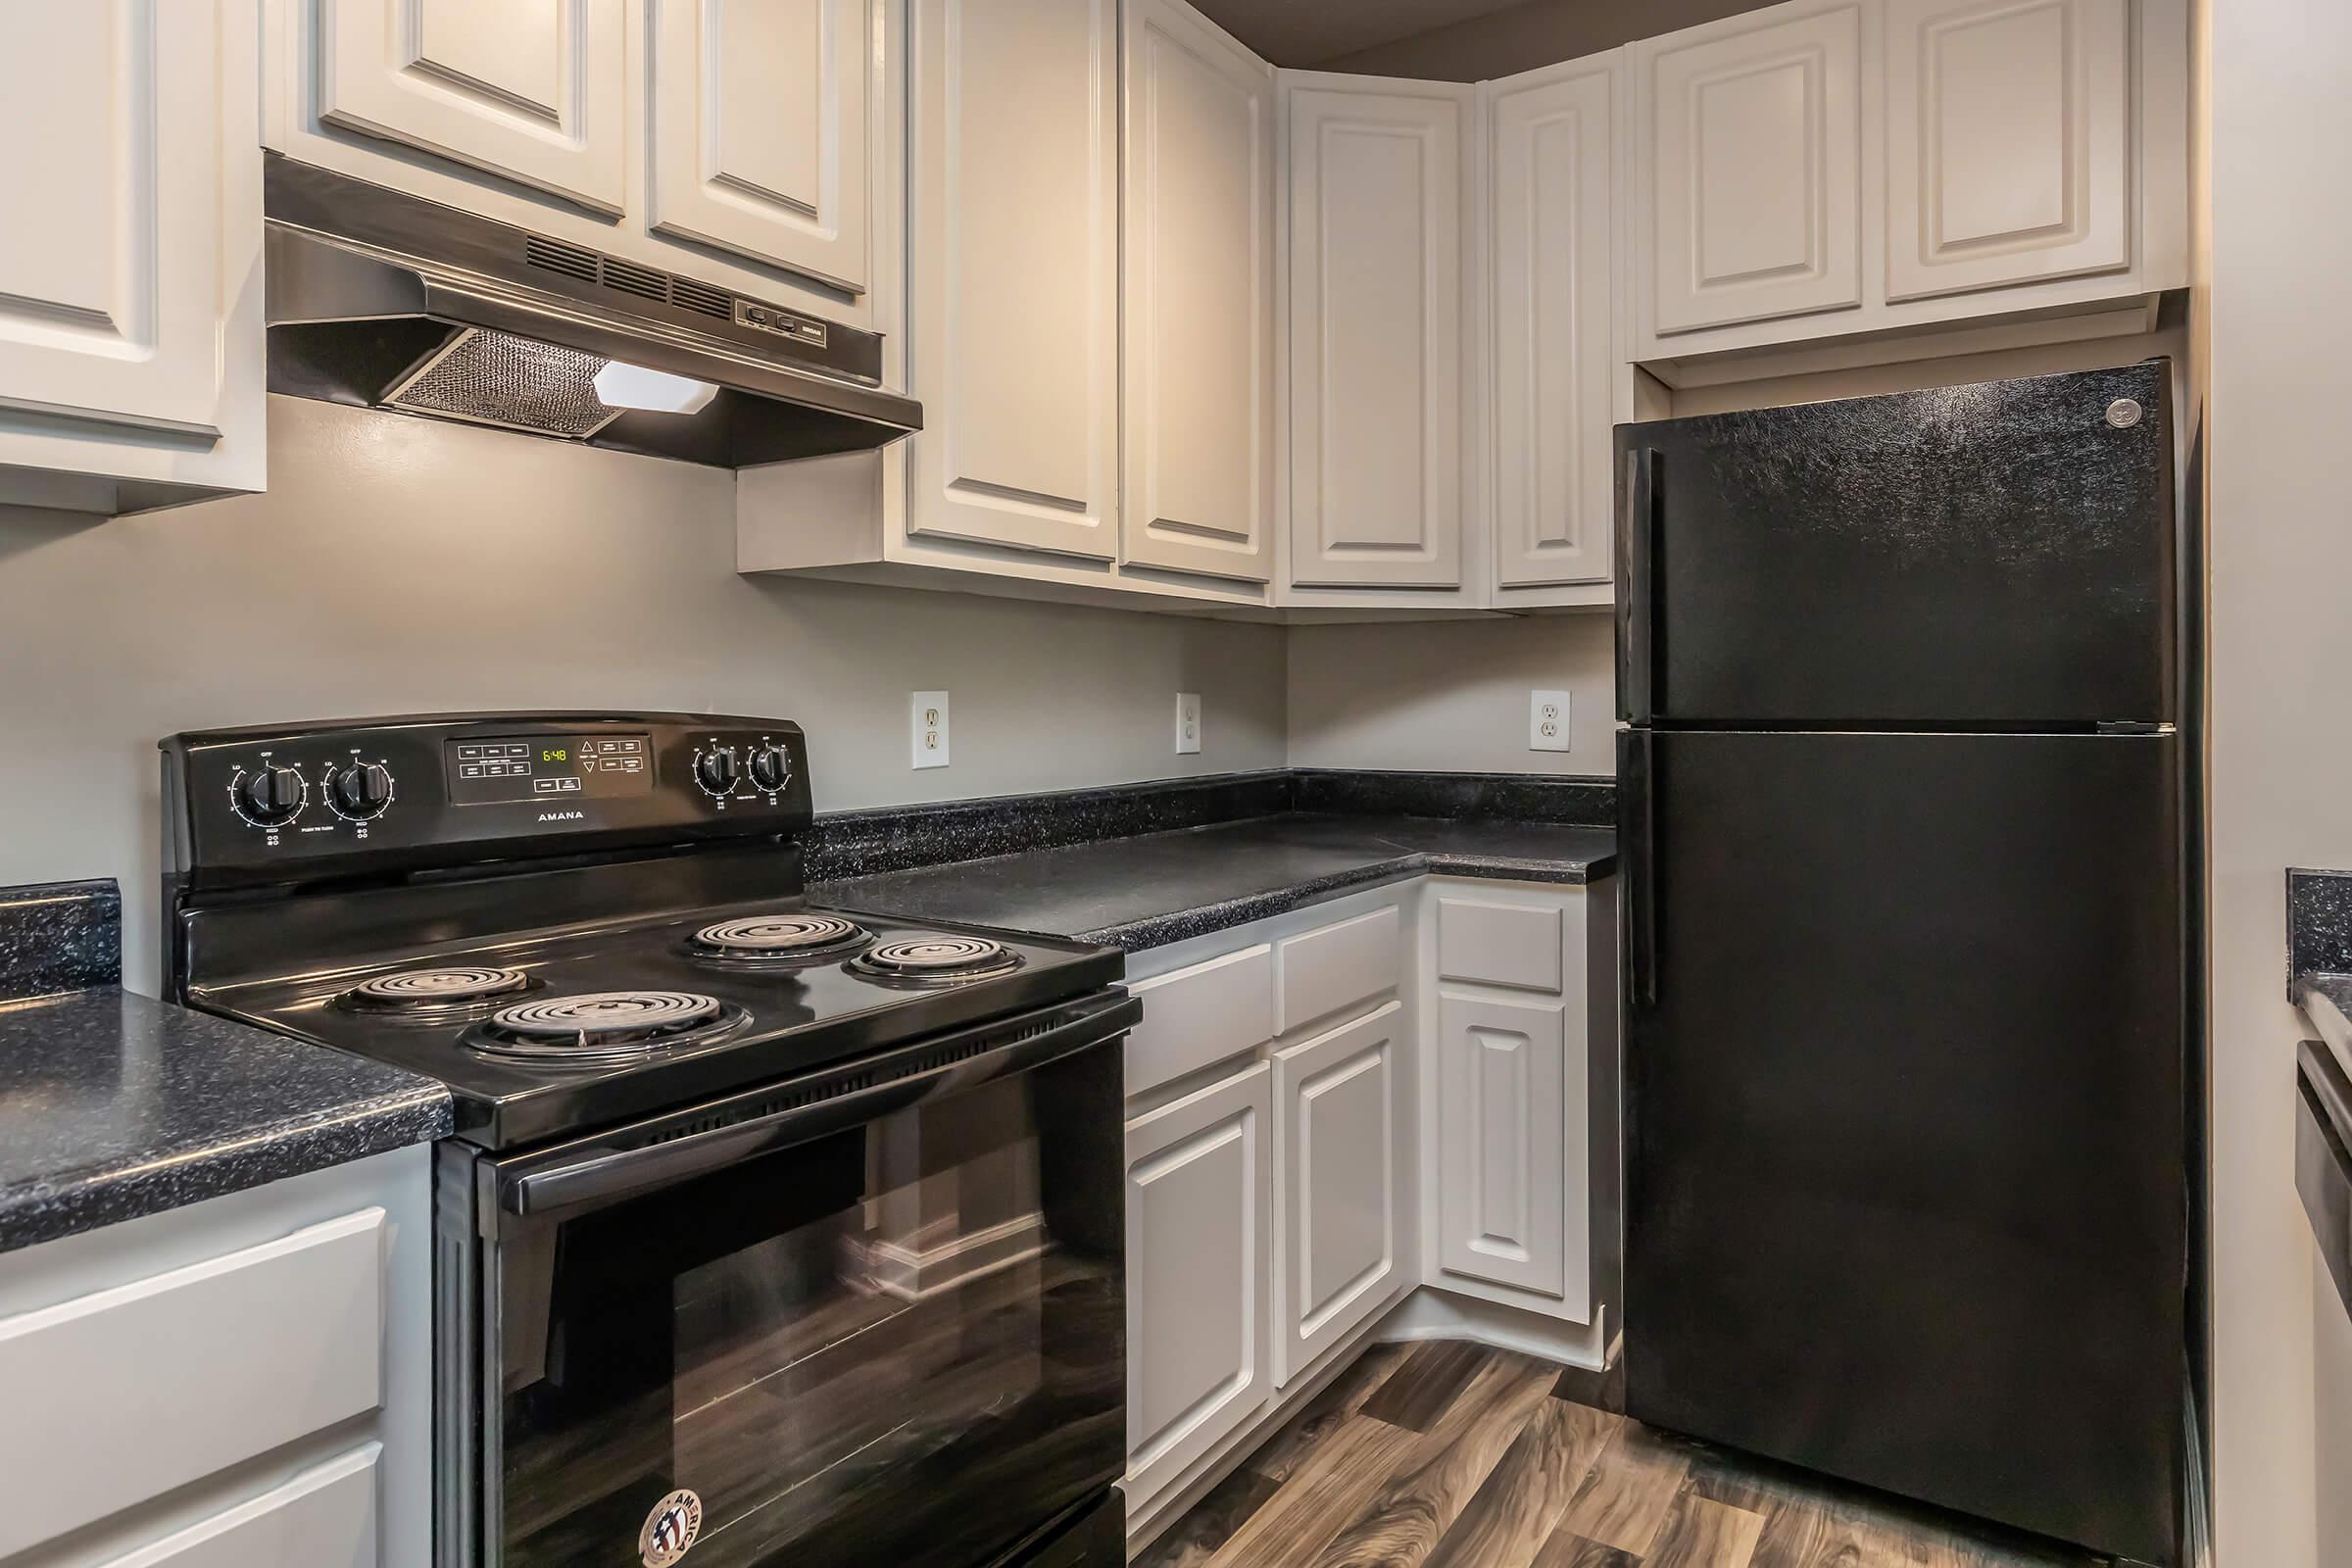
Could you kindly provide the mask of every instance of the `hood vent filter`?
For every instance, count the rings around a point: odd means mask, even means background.
[[[602,357],[502,331],[473,328],[463,331],[425,361],[384,398],[384,404],[404,411],[583,440],[623,412],[601,402],[592,380],[608,362]]]

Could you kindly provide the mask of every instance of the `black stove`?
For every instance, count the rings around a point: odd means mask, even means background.
[[[184,735],[167,743],[167,797],[184,855],[170,883],[173,995],[197,1006],[441,1079],[456,1096],[460,1136],[493,1150],[539,1142],[1093,992],[1121,978],[1120,956],[1082,945],[812,907],[804,901],[799,832],[808,824],[806,745],[796,725],[770,720],[573,714],[409,719]],[[341,808],[356,770],[387,804],[364,816]],[[274,822],[255,804],[272,791],[294,813]]]
[[[1113,950],[808,903],[800,839],[810,823],[807,742],[796,724],[753,718],[575,712],[398,718],[183,734],[165,743],[167,993],[193,1006],[408,1068],[450,1086],[459,1131],[436,1152],[440,1568],[517,1568],[643,1559],[751,1568],[794,1562],[928,1561],[950,1568],[1123,1561],[1116,1481],[1124,1462],[1122,1036],[1140,1014]]]

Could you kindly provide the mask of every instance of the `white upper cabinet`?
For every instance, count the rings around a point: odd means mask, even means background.
[[[1274,496],[1274,72],[1181,0],[1128,0],[1123,37],[1124,184],[1124,445],[1123,560],[1140,565],[1260,581],[1270,575]]]
[[[1679,385],[1994,347],[2147,332],[2158,292],[2186,285],[2187,22],[2185,0],[1792,0],[1631,46],[1635,93],[1631,262],[1637,293],[1630,358]],[[1772,362],[1755,351],[1832,345],[1835,357]],[[1928,329],[1995,327],[1998,339],[1926,338]]]
[[[0,501],[111,513],[181,498],[189,490],[260,489],[263,475],[262,232],[253,57],[256,14],[245,0],[88,0],[87,4],[0,6],[0,135],[11,149],[0,174]]]
[[[651,60],[649,220],[656,231],[702,242],[859,294],[869,286],[869,59],[874,41],[868,0],[646,0]]]
[[[1619,55],[1573,63],[1490,84],[1488,103],[1491,181],[1489,258],[1492,324],[1494,568],[1497,585],[1512,588],[1607,581],[1611,578],[1614,187],[1613,131]]]
[[[2132,67],[2130,0],[1888,0],[1886,28],[1887,297],[1896,300],[2126,268],[2132,263]]]
[[[487,5],[477,0],[308,0],[318,7],[317,100],[321,121],[419,150],[612,214],[622,211],[626,147],[623,114],[625,45],[623,0],[513,0]]]
[[[908,530],[916,535],[1109,561],[1118,551],[1118,317],[1117,0],[915,0],[910,144],[909,253],[914,258],[907,346],[911,391],[926,407],[926,428],[910,442]]]
[[[1464,262],[1465,210],[1475,193],[1476,88],[1445,83],[1307,75],[1286,86],[1288,162],[1289,581],[1293,586],[1451,589],[1460,586],[1468,494],[1464,457],[1463,346],[1470,340]]]
[[[1633,46],[1640,98],[1637,155],[1648,191],[1644,302],[1646,322],[1655,334],[1855,307],[1862,303],[1861,272],[1863,5],[1859,0],[1797,1]]]

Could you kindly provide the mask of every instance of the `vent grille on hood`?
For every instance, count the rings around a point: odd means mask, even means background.
[[[529,235],[525,243],[525,260],[529,266],[721,319],[733,318],[734,296],[717,288],[542,236]]]

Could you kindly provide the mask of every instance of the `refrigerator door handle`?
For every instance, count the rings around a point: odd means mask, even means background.
[[[1624,731],[1620,769],[1621,809],[1625,834],[1623,852],[1627,859],[1624,887],[1629,1004],[1635,1006],[1654,1006],[1658,997],[1658,904],[1652,734],[1642,730]]]
[[[1651,566],[1660,455],[1655,449],[1634,446],[1623,452],[1618,495],[1617,539],[1617,639],[1619,718],[1636,725],[1648,723],[1652,716],[1652,579]]]

